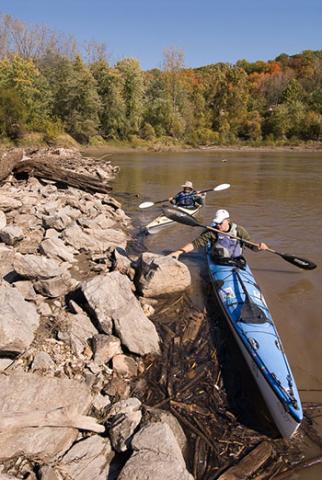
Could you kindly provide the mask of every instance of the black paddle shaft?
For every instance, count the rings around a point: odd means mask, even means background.
[[[213,231],[230,237],[231,238],[236,239],[244,243],[244,244],[259,247],[257,243],[252,242],[233,235],[227,232],[223,232],[213,227],[208,226],[200,224],[195,218],[188,214],[184,212],[174,208],[170,207],[164,207],[163,210],[164,215],[174,221],[191,226],[204,228],[210,231]],[[309,260],[299,257],[284,253],[276,252],[278,251],[268,248],[270,249],[264,250],[282,257],[286,261],[302,269],[307,270],[311,270],[315,269],[317,265]]]
[[[198,195],[198,194],[207,193],[215,190],[213,189],[215,188],[209,188],[211,189],[207,189],[199,191],[194,191],[190,193],[189,192],[189,196]],[[154,205],[157,204],[163,203],[170,200],[169,199],[168,197],[167,199],[165,199],[154,202]],[[169,197],[172,198],[174,197]]]

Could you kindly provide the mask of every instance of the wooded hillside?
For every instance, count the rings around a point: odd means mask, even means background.
[[[132,140],[136,138],[180,141],[194,145],[213,144],[232,144],[240,142],[278,142],[320,140],[322,132],[322,51],[307,50],[296,55],[280,54],[275,60],[251,62],[240,60],[236,64],[220,63],[193,69],[184,68],[184,52],[172,48],[164,51],[163,68],[143,72],[137,59],[125,58],[113,65],[108,62],[105,46],[91,42],[83,49],[70,37],[56,34],[43,25],[29,26],[9,16],[1,16],[0,21],[0,136],[15,140],[27,132],[41,132],[45,141],[49,142],[62,132],[66,132],[80,142],[98,142],[102,139]]]

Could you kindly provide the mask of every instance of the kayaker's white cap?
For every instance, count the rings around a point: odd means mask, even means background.
[[[218,211],[217,209],[215,216],[212,221],[213,224],[219,224],[223,222],[224,220],[229,218],[230,216],[228,211],[224,209],[219,209]]]
[[[181,185],[183,188],[188,188],[193,189],[193,185],[191,181],[186,181],[185,184]]]

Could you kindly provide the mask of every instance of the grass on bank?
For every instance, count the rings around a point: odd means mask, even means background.
[[[316,141],[311,141],[303,142],[297,138],[284,140],[275,140],[268,138],[264,140],[250,141],[237,141],[232,143],[215,141],[216,142],[204,142],[200,143],[192,142],[186,143],[169,136],[157,137],[146,139],[131,134],[127,140],[106,140],[102,137],[98,135],[91,137],[86,145],[80,143],[67,133],[60,133],[49,138],[46,134],[37,132],[29,132],[24,134],[14,141],[6,137],[0,137],[0,147],[6,149],[16,147],[28,148],[29,147],[57,147],[90,149],[95,148],[104,148],[112,151],[126,151],[130,150],[145,151],[179,151],[187,149],[199,149],[204,150],[208,149],[233,148],[266,148],[270,149],[279,148],[290,148],[294,147],[313,150],[322,150],[322,142]]]

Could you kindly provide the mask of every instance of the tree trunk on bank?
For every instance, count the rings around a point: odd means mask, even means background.
[[[25,173],[37,177],[64,183],[70,186],[92,193],[98,192],[108,194],[112,189],[112,188],[95,177],[76,173],[69,170],[63,169],[55,165],[55,163],[50,163],[44,157],[36,160],[28,160],[21,162],[14,166],[13,173]]]
[[[10,174],[17,163],[20,162],[23,156],[23,150],[21,149],[14,149],[16,150],[2,151],[0,153],[0,182],[1,182],[7,178]]]

